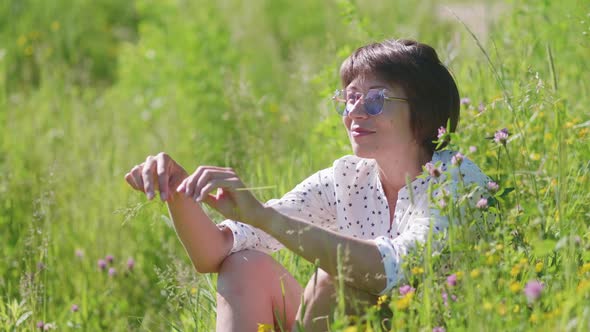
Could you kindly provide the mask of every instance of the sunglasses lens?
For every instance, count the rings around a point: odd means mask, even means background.
[[[342,115],[347,113],[347,109],[346,96],[344,91],[342,90],[337,90],[334,95],[332,99],[333,103],[335,109],[338,114]]]
[[[376,90],[369,90],[365,97],[364,102],[364,106],[367,113],[371,115],[376,115],[381,113],[384,101],[384,95],[382,91]]]

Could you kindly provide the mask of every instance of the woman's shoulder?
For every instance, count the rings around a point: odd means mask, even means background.
[[[333,163],[333,169],[349,169],[354,170],[366,168],[373,168],[376,162],[372,159],[361,158],[357,156],[353,155],[346,155],[336,159]]]

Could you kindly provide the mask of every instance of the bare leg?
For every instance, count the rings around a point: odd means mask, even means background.
[[[324,331],[328,331],[328,323],[336,306],[336,291],[333,278],[320,268],[312,277],[308,283],[304,291],[304,297],[305,311],[301,305],[297,313],[297,318],[303,326],[306,332]],[[377,296],[354,288],[345,286],[344,292],[346,301],[346,314],[360,314],[357,310],[362,310],[365,306],[377,303]]]
[[[220,332],[233,331],[256,331],[259,323],[275,325],[281,323],[285,330],[294,324],[296,311],[300,303],[302,288],[290,273],[269,255],[258,251],[246,250],[229,255],[223,262],[219,271],[217,290],[217,312],[216,331]],[[282,281],[285,292],[284,297],[280,286]]]

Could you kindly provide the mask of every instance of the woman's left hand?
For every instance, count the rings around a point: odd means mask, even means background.
[[[244,185],[233,169],[210,166],[199,166],[195,172],[182,181],[176,190],[180,193],[184,193],[187,197],[191,197],[197,202],[204,202],[222,214],[226,218],[254,225],[265,207],[260,203]],[[215,194],[210,194],[215,190]]]

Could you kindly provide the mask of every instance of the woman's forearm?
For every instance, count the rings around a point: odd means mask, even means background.
[[[168,209],[176,230],[178,236],[189,256],[196,270],[201,273],[208,273],[217,272],[221,263],[231,249],[233,242],[233,234],[227,229],[222,231],[214,224],[198,203],[183,194],[172,191],[172,196],[167,202]]]
[[[319,259],[319,266],[329,274],[335,276],[342,272],[348,285],[375,294],[380,292],[386,287],[386,277],[380,254],[376,244],[371,241],[351,238],[314,225],[304,221],[283,215],[271,208],[265,208],[259,220],[264,220],[257,226],[275,238],[288,248],[312,263]],[[338,257],[340,253],[342,270],[338,272]]]

